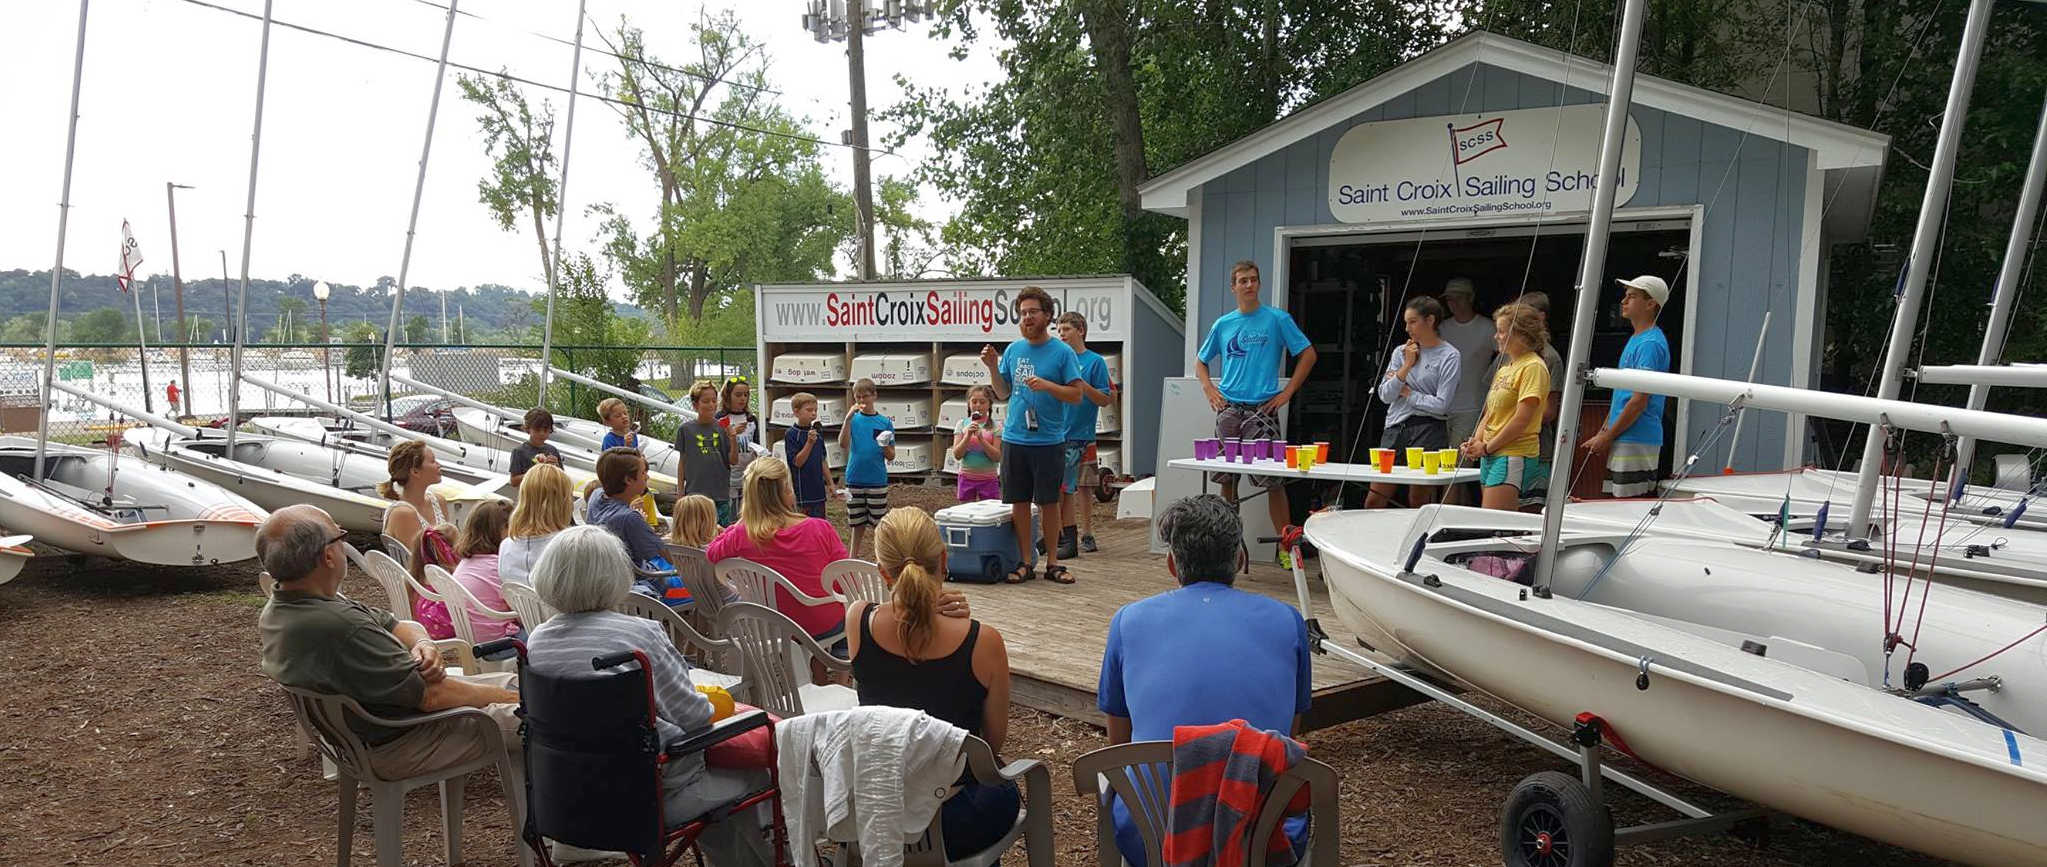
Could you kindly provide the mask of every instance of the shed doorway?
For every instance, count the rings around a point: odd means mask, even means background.
[[[1584,244],[1585,225],[1550,223],[1366,234],[1304,235],[1290,238],[1286,253],[1287,307],[1317,350],[1318,362],[1290,409],[1289,426],[1299,440],[1327,440],[1348,458],[1362,461],[1363,450],[1378,443],[1386,406],[1373,395],[1393,347],[1407,340],[1400,310],[1410,297],[1438,295],[1448,278],[1464,275],[1475,283],[1477,311],[1487,315],[1527,291],[1545,291],[1551,300],[1551,339],[1559,354],[1568,357],[1575,282]],[[1610,241],[1590,357],[1593,366],[1615,365],[1632,330],[1618,313],[1618,278],[1654,273],[1672,284],[1672,299],[1658,322],[1670,340],[1674,362],[1682,373],[1689,270],[1684,267],[1694,242],[1690,219],[1616,221]],[[1608,407],[1607,391],[1588,392],[1583,419],[1603,419]],[[1667,406],[1665,443],[1676,444],[1682,406]],[[1573,492],[1598,492],[1599,474],[1582,471]],[[1665,447],[1660,468],[1667,478],[1675,449]]]

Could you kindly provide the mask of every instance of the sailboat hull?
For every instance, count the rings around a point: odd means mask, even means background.
[[[464,441],[507,450],[514,448],[525,441],[524,434],[508,422],[486,412],[472,408],[459,408],[453,413]],[[594,423],[557,417],[557,434],[550,440],[560,452],[565,467],[593,473],[599,453],[593,441],[588,448],[579,444],[589,440],[572,435],[562,436],[563,423],[581,421],[585,425]],[[649,489],[657,495],[676,495],[679,491],[680,485],[671,468],[664,471],[660,465],[649,463]],[[671,447],[650,441],[650,445],[657,445],[668,450],[669,455],[676,454]]]
[[[1584,711],[1600,715],[1644,762],[1766,806],[1902,846],[1974,864],[2047,864],[2047,824],[2038,821],[2047,778],[2027,764],[2036,752],[2047,758],[2046,743],[1789,664],[1764,658],[1615,609],[1565,597],[1520,599],[1523,587],[1426,557],[1418,570],[1441,582],[1434,588],[1400,570],[1401,550],[1431,525],[1438,507],[1422,510],[1324,514],[1309,521],[1306,535],[1317,547],[1338,617],[1375,650],[1420,668],[1445,675],[1563,727]],[[1643,658],[1650,658],[1646,690],[1637,681]]]
[[[0,586],[17,578],[34,556],[34,552],[26,547],[18,546],[0,547]]]
[[[115,457],[102,451],[52,445],[44,479],[71,490],[90,492],[104,488],[110,461],[116,467],[115,490],[121,500],[105,512],[88,508],[73,498],[25,481],[33,468],[34,441],[19,437],[0,437],[0,527],[12,532],[29,534],[45,544],[80,553],[166,566],[198,566],[237,562],[253,558],[256,529],[267,515],[260,506],[193,477],[168,472],[128,456]]]

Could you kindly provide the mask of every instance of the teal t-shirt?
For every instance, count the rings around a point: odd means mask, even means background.
[[[1659,326],[1651,327],[1629,338],[1617,366],[1621,369],[1634,369],[1667,372],[1671,369],[1670,347],[1666,336]],[[1643,411],[1629,428],[1615,436],[1615,441],[1661,446],[1664,437],[1663,414],[1666,397],[1652,394],[1648,399]],[[1635,395],[1630,389],[1616,389],[1613,394],[1612,403],[1606,423],[1609,427],[1617,421],[1626,404]]]
[[[1236,310],[1226,313],[1216,321],[1200,346],[1196,357],[1205,364],[1221,356],[1223,368],[1218,388],[1225,399],[1233,403],[1256,404],[1272,398],[1280,391],[1279,379],[1286,356],[1298,354],[1312,345],[1289,314],[1268,306],[1262,306],[1248,315]]]
[[[1082,400],[1069,411],[1066,439],[1070,442],[1094,442],[1097,438],[1096,433],[1099,407],[1083,395]],[[1097,390],[1106,393],[1110,391],[1110,379],[1105,358],[1092,350],[1086,350],[1076,354],[1080,373],[1080,379]]]
[[[855,412],[847,422],[849,447],[845,478],[848,487],[879,488],[888,486],[887,466],[882,447],[875,438],[881,431],[894,431],[892,421],[879,413]]]
[[[1023,384],[1027,377],[1034,376],[1062,385],[1081,379],[1077,357],[1067,344],[1049,336],[1044,342],[1035,345],[1024,339],[1015,340],[1006,347],[998,367],[998,373],[1010,388],[1003,440],[1010,444],[1029,446],[1063,444],[1066,438],[1067,422],[1073,408],[1049,394],[1032,390]]]

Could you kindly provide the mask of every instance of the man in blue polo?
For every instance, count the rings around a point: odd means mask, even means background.
[[[1615,389],[1609,414],[1601,430],[1580,446],[1590,454],[1609,452],[1603,492],[1615,497],[1639,497],[1654,492],[1664,434],[1663,413],[1666,397]],[[1666,334],[1655,324],[1671,293],[1666,282],[1657,276],[1647,275],[1617,281],[1624,289],[1619,310],[1635,330],[1626,344],[1617,367],[1668,372],[1671,366],[1671,350]]]
[[[1216,435],[1221,438],[1278,439],[1281,435],[1277,412],[1288,403],[1304,383],[1318,356],[1290,314],[1262,305],[1260,271],[1255,263],[1245,259],[1232,266],[1230,287],[1238,308],[1218,318],[1201,344],[1195,371],[1216,414]],[[1254,483],[1268,489],[1267,505],[1274,529],[1288,525],[1291,511],[1280,476],[1254,476]],[[1238,503],[1237,474],[1219,472],[1215,477],[1227,502]],[[1288,356],[1298,356],[1292,375],[1282,387],[1278,381]],[[1220,384],[1212,376],[1210,365],[1221,361]],[[1283,549],[1279,557],[1284,566],[1288,560]]]

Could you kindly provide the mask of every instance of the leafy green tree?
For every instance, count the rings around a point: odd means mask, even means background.
[[[605,349],[554,350],[553,366],[574,371],[604,382],[622,385],[631,381],[647,345],[652,342],[652,324],[644,318],[618,316],[605,289],[613,276],[588,254],[564,255],[556,308],[554,346],[617,347]],[[604,396],[587,389],[554,388],[550,392],[551,409],[586,418],[594,418],[595,405]],[[544,298],[533,302],[536,308],[544,304]],[[571,402],[572,392],[579,400]]]
[[[550,104],[543,99],[537,109],[529,104],[522,90],[503,73],[493,77],[464,74],[457,77],[464,99],[478,106],[477,121],[483,132],[484,149],[493,161],[491,173],[478,181],[479,201],[486,206],[503,230],[511,232],[522,218],[529,220],[537,243],[542,279],[548,273],[552,256],[545,222],[557,213],[559,202],[555,173],[557,161],[550,145],[555,116]]]
[[[604,39],[619,63],[601,82],[659,186],[658,210],[645,231],[609,204],[593,209],[604,216],[605,254],[639,305],[655,312],[673,329],[682,319],[699,320],[715,298],[755,282],[816,279],[831,273],[833,253],[851,236],[851,204],[825,179],[812,133],[775,103],[766,78],[767,58],[761,46],[743,33],[731,12],[713,15],[690,26],[697,57],[671,64],[650,55],[641,31],[624,20]]]
[[[48,318],[45,312],[37,311],[18,315],[6,321],[5,325],[0,327],[0,342],[11,343],[41,343],[46,339],[45,328]],[[58,340],[62,341],[66,339],[62,322],[60,320]]]
[[[69,340],[80,343],[119,344],[131,344],[135,341],[136,333],[125,312],[117,308],[107,307],[87,312],[71,321]]]
[[[429,342],[434,330],[431,322],[425,315],[414,315],[406,321],[404,328],[405,342],[412,344],[424,344]]]
[[[344,372],[347,377],[355,379],[367,379],[376,375],[383,369],[380,360],[383,351],[376,327],[364,322],[357,322],[346,326],[343,332],[344,339],[349,345],[344,356]]]

